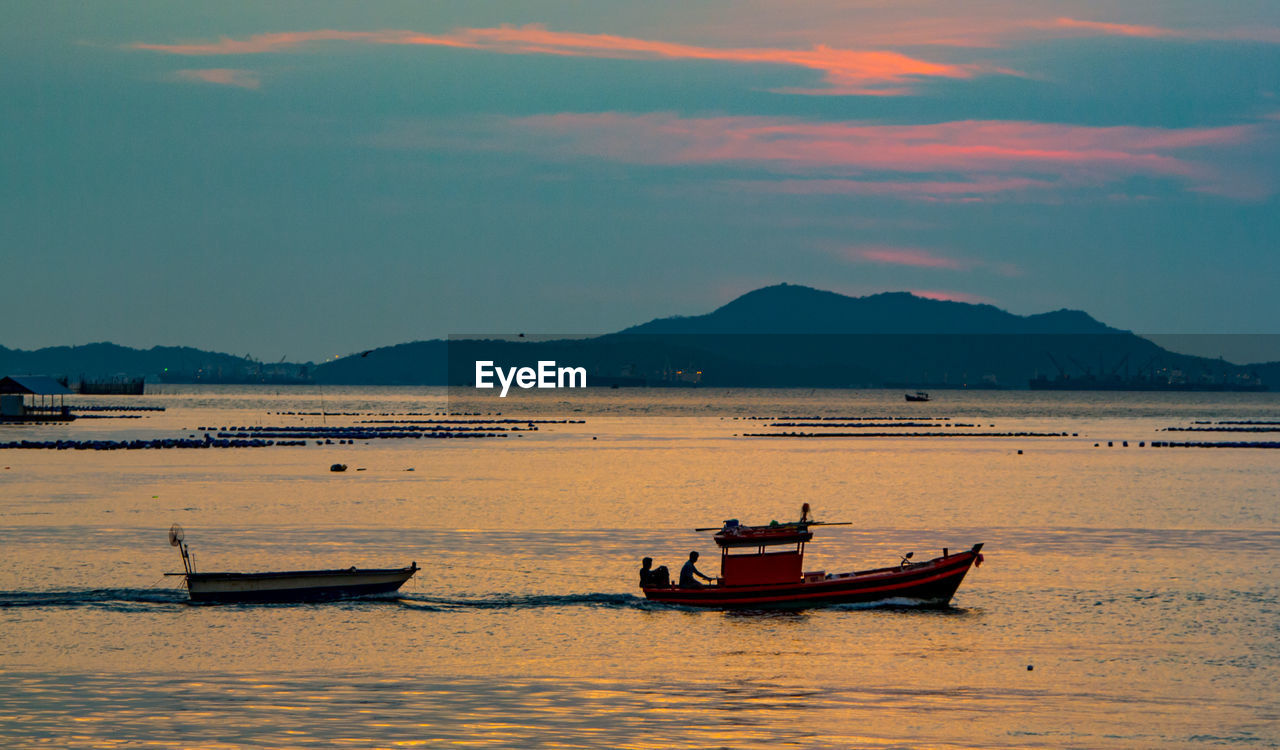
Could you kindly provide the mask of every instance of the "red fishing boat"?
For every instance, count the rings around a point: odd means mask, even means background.
[[[942,556],[923,562],[912,562],[910,552],[892,567],[842,573],[803,570],[804,547],[813,538],[812,526],[848,524],[809,522],[747,526],[730,519],[714,536],[721,551],[721,573],[714,584],[695,587],[672,585],[641,585],[648,600],[695,607],[758,609],[767,608],[804,608],[837,604],[900,601],[905,604],[943,607],[948,604],[970,568],[982,564],[982,542],[955,554],[944,548]]]

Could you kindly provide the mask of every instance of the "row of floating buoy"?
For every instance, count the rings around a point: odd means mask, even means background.
[[[1057,432],[1044,433],[1040,432],[907,432],[900,433],[886,432],[831,433],[794,432],[781,432],[777,433],[743,433],[741,437],[763,437],[814,438],[835,437],[886,438],[969,437],[996,437],[1000,438],[1021,437],[1060,437],[1075,436],[1075,433]]]
[[[1256,441],[1203,442],[1187,442],[1153,441],[1151,447],[1185,447],[1208,448],[1248,448],[1271,449],[1280,449],[1280,442]]]
[[[863,429],[886,428],[930,428],[943,427],[966,428],[978,427],[982,425],[967,423],[892,422],[868,422],[851,423],[837,422],[774,422],[767,426],[771,427],[810,428],[854,428]],[[993,423],[990,427],[994,427]]]
[[[342,412],[326,411],[322,412],[284,411],[269,412],[267,413],[285,416],[319,416],[323,417],[340,416],[440,416],[448,417],[459,416],[473,416],[477,417],[488,416],[501,416],[501,412],[486,413],[478,412],[446,412],[442,411],[434,412]]]
[[[114,441],[116,440],[91,440],[15,441],[0,444],[1,449],[97,450],[187,449],[196,448],[250,448],[293,445],[297,446],[306,445],[305,441],[281,441],[254,439],[250,440],[217,440],[209,438],[202,440],[183,438],[163,438],[165,439]]]
[[[1234,441],[1214,442],[1192,441],[1150,441],[1150,447],[1155,448],[1183,447],[1220,448],[1247,448],[1280,449],[1280,442],[1254,441]],[[1129,441],[1120,441],[1122,447],[1129,447]],[[1146,441],[1138,441],[1138,447],[1146,447]],[[1107,441],[1107,447],[1114,447],[1115,441]],[[1095,443],[1093,447],[1100,447],[1100,443]]]
[[[13,441],[0,443],[0,449],[97,450],[190,449],[221,448],[300,447],[306,447],[308,443],[307,439],[214,438],[207,434],[204,439],[182,438],[165,438],[146,440],[89,440]],[[401,436],[416,439],[441,439],[490,437],[501,438],[508,436],[500,433],[417,433]],[[315,440],[315,445],[355,445],[355,439],[335,441],[329,438]]]
[[[1280,426],[1211,426],[1207,427],[1172,427],[1164,428],[1163,431],[1170,432],[1213,432],[1236,433],[1255,433],[1280,432]]]
[[[356,420],[356,424],[477,424],[481,425],[490,424],[526,424],[531,427],[537,424],[585,424],[585,420],[561,419],[526,419],[505,418],[501,419],[434,419],[426,420],[418,419]]]
[[[506,434],[493,432],[418,431],[408,432],[381,432],[350,430],[351,431],[317,433],[309,431],[234,432],[218,432],[217,437],[225,439],[275,439],[279,438],[314,439],[320,444],[332,444],[335,438],[342,444],[354,444],[356,440],[391,439],[487,438],[508,436]]]
[[[456,432],[479,431],[517,431],[523,429],[527,431],[537,431],[537,427],[532,425],[526,428],[493,426],[489,427],[476,426],[452,427],[436,424],[425,426],[388,426],[366,427],[342,426],[236,426],[216,428],[197,427],[200,430],[242,436],[246,434],[259,435],[280,435],[316,437],[320,436],[369,435],[380,433],[400,435],[404,433],[452,431]]]
[[[734,420],[753,421],[774,421],[778,420],[793,421],[916,421],[924,420],[943,421],[951,421],[951,417],[934,417],[918,415],[908,416],[824,416],[816,415],[808,416],[792,415],[790,416],[757,416],[733,417]]]
[[[74,412],[164,412],[167,407],[159,406],[141,406],[119,405],[99,405],[78,404],[69,406]]]

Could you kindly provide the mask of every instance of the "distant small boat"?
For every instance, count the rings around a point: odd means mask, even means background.
[[[195,571],[185,544],[183,528],[175,524],[169,531],[170,545],[180,548],[185,572],[164,574],[170,576],[184,576],[191,601],[203,602],[264,602],[319,601],[358,597],[395,592],[420,569],[414,561],[409,567],[384,569],[361,569],[354,567],[345,569],[247,573],[222,572],[200,573]]]
[[[907,402],[926,402],[930,401],[930,395],[926,392],[918,391],[913,394],[908,393],[904,395]]]

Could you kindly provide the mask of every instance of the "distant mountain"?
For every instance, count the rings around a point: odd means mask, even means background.
[[[295,373],[309,365],[264,364],[249,358],[185,347],[154,347],[144,350],[103,342],[76,346],[59,346],[27,351],[0,346],[0,376],[27,374],[65,376],[74,381],[80,377],[97,378],[124,375],[132,377],[144,376],[154,380],[168,378],[174,382],[260,382],[264,377],[283,370]]]
[[[468,385],[473,382],[475,361],[487,358],[505,366],[534,366],[540,359],[586,368],[592,383],[753,387],[835,387],[858,386],[1001,387],[1025,388],[1032,377],[1117,378],[1177,369],[1193,376],[1234,377],[1246,370],[1223,362],[1172,353],[1137,335],[1107,326],[1081,311],[1063,310],[1028,316],[1014,315],[993,306],[934,300],[900,292],[857,298],[784,283],[752,291],[705,315],[661,318],[614,333],[588,339],[551,341],[517,340],[427,341],[385,348],[323,364],[316,369],[316,380],[335,383],[436,384]]]
[[[35,374],[97,377],[127,375],[181,382],[273,383],[316,382],[331,384],[471,385],[477,360],[490,359],[503,366],[535,366],[540,359],[586,369],[591,382],[598,385],[691,385],[747,387],[1026,387],[1031,377],[1112,379],[1178,371],[1186,378],[1240,378],[1258,374],[1265,383],[1280,387],[1280,363],[1243,366],[1170,352],[1137,335],[1107,326],[1081,311],[1063,310],[1021,317],[992,306],[927,299],[901,292],[852,297],[802,286],[781,284],[751,291],[707,314],[659,318],[616,333],[576,340],[431,340],[374,349],[315,366],[286,363],[267,365],[249,358],[183,347],[154,347],[147,351],[105,343],[24,351],[0,347],[0,375]]]
[[[1012,314],[990,305],[926,299],[906,292],[881,293],[865,297],[852,297],[802,286],[779,284],[749,292],[710,313],[698,316],[661,318],[621,331],[628,334],[1113,334],[1122,332],[1102,324],[1082,311],[1063,310],[1024,317]]]

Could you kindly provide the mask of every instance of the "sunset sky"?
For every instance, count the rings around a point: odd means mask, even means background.
[[[0,345],[27,348],[108,340],[127,345],[182,344],[275,360],[318,360],[367,348],[454,334],[521,331],[583,333],[611,331],[661,315],[703,313],[752,288],[785,281],[856,295],[906,289],[924,296],[989,303],[1022,314],[1077,307],[1116,327],[1151,333],[1280,333],[1280,2],[1252,1],[827,0],[658,2],[497,2],[51,3],[9,2],[0,36],[0,314],[8,321]]]

